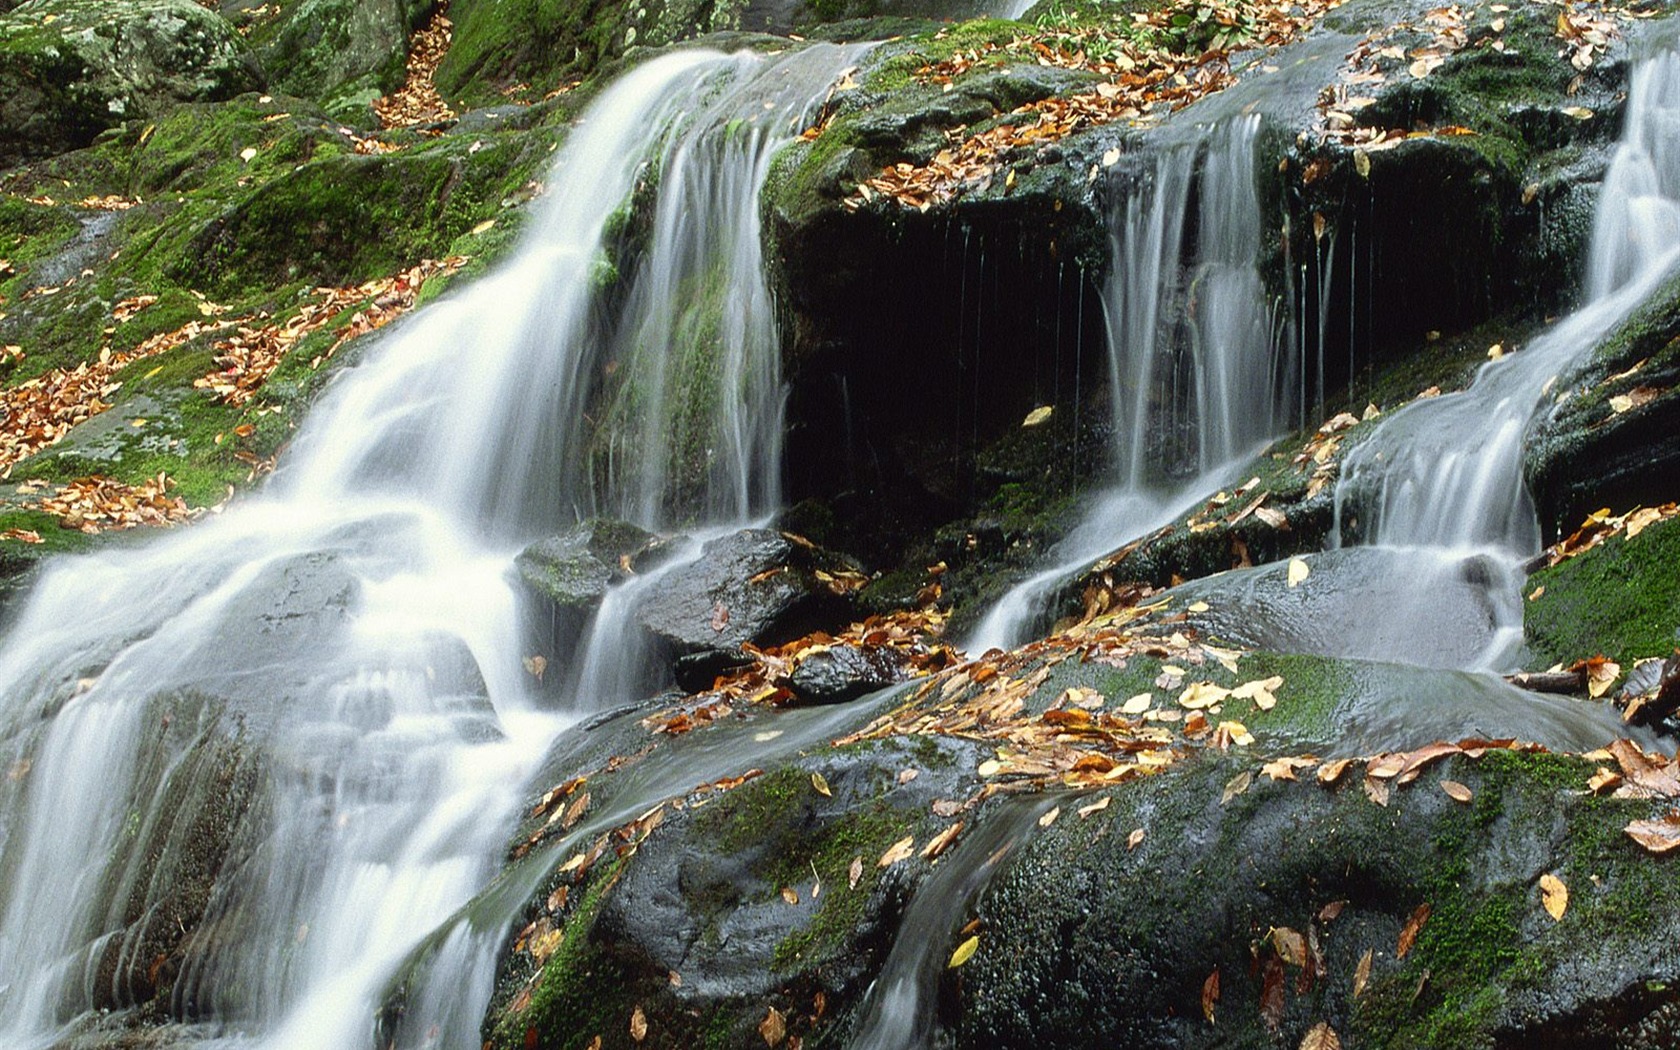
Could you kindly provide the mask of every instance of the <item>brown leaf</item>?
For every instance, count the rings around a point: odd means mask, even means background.
[[[758,1025],[758,1031],[768,1047],[775,1047],[781,1043],[786,1036],[786,1024],[784,1015],[772,1005],[763,1021]]]
[[[793,905],[799,904],[799,894],[794,888],[784,886],[779,893],[786,903]]]
[[[648,1023],[642,1007],[638,1004],[634,1010],[629,1023],[629,1031],[633,1039],[639,1043],[645,1040],[648,1033]]]
[[[729,621],[729,610],[720,602],[716,602],[714,607],[710,622],[711,629],[717,633],[721,633],[726,627]]]
[[[1387,780],[1376,779],[1368,775],[1362,780],[1362,786],[1365,793],[1370,800],[1380,806],[1386,807],[1389,801],[1390,789]]]
[[[1473,794],[1470,788],[1463,784],[1452,780],[1443,779],[1440,783],[1440,787],[1448,796],[1461,803],[1467,803],[1472,800]]]
[[[1220,800],[1222,805],[1227,803],[1233,798],[1246,792],[1252,783],[1252,773],[1245,770],[1234,777],[1225,785]]]
[[[1542,905],[1554,921],[1560,921],[1566,911],[1568,902],[1568,891],[1566,885],[1556,876],[1550,873],[1541,874],[1539,882],[1542,895]]]
[[[1219,971],[1216,967],[1204,981],[1201,994],[1201,1004],[1205,1019],[1210,1023],[1214,1023],[1215,1015],[1215,1005],[1220,997],[1220,976]]]
[[[1334,900],[1323,906],[1318,913],[1318,920],[1323,923],[1329,923],[1338,918],[1347,904],[1348,900]]]
[[[1128,836],[1127,841],[1127,846],[1128,850],[1134,849],[1141,844],[1145,837],[1145,829],[1141,828],[1134,829]]]
[[[1588,785],[1589,789],[1596,794],[1615,789],[1623,783],[1623,777],[1619,774],[1611,771],[1601,766],[1596,768],[1594,775],[1589,780]]]
[[[1411,916],[1401,931],[1397,943],[1396,958],[1404,958],[1412,948],[1419,932],[1430,916],[1431,905],[1427,901],[1418,907]]]
[[[1298,967],[1306,965],[1307,954],[1305,938],[1298,932],[1286,927],[1271,929],[1270,936],[1274,949],[1285,962]]]
[[[1351,759],[1338,759],[1326,763],[1318,768],[1317,777],[1322,784],[1332,785],[1339,779],[1351,763]]]
[[[1325,1022],[1320,1022],[1308,1031],[1299,1045],[1298,1050],[1341,1050],[1341,1042],[1336,1032]]]
[[[849,867],[848,876],[848,889],[856,889],[863,873],[863,862],[861,856],[855,856]]]
[[[1286,1004],[1285,973],[1283,963],[1275,956],[1267,956],[1263,969],[1260,1008],[1261,1016],[1267,1027],[1275,1032],[1280,1028]]]
[[[1668,766],[1661,765],[1651,760],[1633,741],[1623,739],[1612,742],[1608,749],[1616,759],[1626,779],[1631,783],[1652,792],[1668,797],[1680,796],[1680,782]]]
[[[1362,955],[1357,965],[1353,985],[1353,995],[1356,999],[1360,997],[1368,984],[1372,967],[1373,951],[1368,948]]]
[[[1672,811],[1657,819],[1632,821],[1623,829],[1627,834],[1648,851],[1655,854],[1665,854],[1680,846],[1680,811]]]

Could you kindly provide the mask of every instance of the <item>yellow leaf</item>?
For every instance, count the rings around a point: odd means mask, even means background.
[[[648,1030],[648,1026],[645,1014],[641,1006],[637,1004],[630,1020],[629,1031],[633,1039],[638,1043],[645,1040]]]
[[[1230,691],[1215,685],[1211,682],[1204,681],[1193,683],[1184,689],[1178,699],[1178,703],[1187,709],[1196,710],[1208,708],[1218,704],[1230,695]]]
[[[1077,813],[1082,819],[1087,818],[1094,813],[1104,810],[1110,805],[1111,798],[1105,796],[1096,802],[1078,808]]]
[[[826,797],[832,797],[832,792],[826,780],[819,771],[811,773],[811,782],[814,789],[820,794]]]
[[[1021,426],[1025,428],[1038,426],[1050,419],[1053,413],[1053,406],[1046,405],[1035,408],[1025,417]]]
[[[783,887],[780,892],[783,899],[790,905],[797,905],[799,902],[799,896],[797,891],[791,887]]]
[[[1149,709],[1153,701],[1152,693],[1142,693],[1128,699],[1121,708],[1121,714],[1132,715],[1141,714]]]
[[[1053,824],[1059,816],[1061,811],[1060,807],[1056,806],[1041,816],[1038,820],[1038,825],[1042,828],[1047,828]]]
[[[881,868],[889,867],[910,857],[914,849],[914,836],[906,836],[891,846],[881,857],[876,864]]]
[[[471,229],[470,233],[475,236],[483,234],[493,228],[496,224],[496,219],[488,219],[477,224]]]
[[[963,941],[952,954],[948,963],[948,968],[959,968],[973,957],[978,948],[979,936],[976,934]]]
[[[1300,558],[1292,558],[1288,564],[1287,573],[1287,586],[1292,589],[1308,578],[1310,570],[1306,563]]]
[[[1127,850],[1134,849],[1141,844],[1145,837],[1145,829],[1141,828],[1136,828],[1128,835],[1127,842]]]
[[[1229,802],[1233,798],[1246,792],[1252,783],[1252,772],[1244,771],[1231,779],[1224,787],[1220,801],[1222,805]]]
[[[1556,921],[1560,921],[1566,911],[1568,903],[1568,891],[1562,880],[1549,872],[1540,876],[1540,884],[1543,905],[1548,914]]]

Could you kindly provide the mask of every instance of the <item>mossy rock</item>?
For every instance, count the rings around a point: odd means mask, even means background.
[[[1329,1023],[1349,1045],[1439,1050],[1547,1045],[1659,1045],[1676,1038],[1674,935],[1680,931],[1680,894],[1664,866],[1620,833],[1623,823],[1650,814],[1653,803],[1602,799],[1582,790],[1593,764],[1575,759],[1499,752],[1427,768],[1416,783],[1394,790],[1386,807],[1369,801],[1352,775],[1332,787],[1255,776],[1245,793],[1221,800],[1234,776],[1254,765],[1229,759],[1189,761],[1160,776],[1110,790],[1114,804],[1084,821],[1061,820],[1032,843],[983,904],[980,949],[949,988],[962,1002],[955,1045],[979,1047],[1267,1047],[1296,1044],[1316,1023]],[[1271,931],[1281,927],[1309,936],[1323,957],[1316,975],[1278,954]],[[1568,911],[1556,922],[1542,909],[1539,877],[1558,876],[1570,890]],[[1262,988],[1273,968],[1281,985],[1274,1031],[1262,1017]],[[1424,904],[1430,908],[1409,953],[1397,950],[1401,931]],[[1354,974],[1367,951],[1375,958],[1368,987],[1354,995]],[[1470,787],[1471,802],[1455,802],[1439,786],[1448,777]],[[1203,988],[1218,972],[1218,992],[1205,1019]]]
[[[259,67],[242,39],[225,19],[191,0],[31,0],[0,16],[0,168],[86,145],[100,131],[126,120],[157,114],[180,102],[222,99],[261,86]]]
[[[1531,575],[1528,586],[1531,597],[1525,603],[1524,628],[1532,665],[1538,668],[1604,655],[1629,670],[1638,659],[1668,656],[1680,641],[1680,520],[1669,519],[1650,526],[1631,539],[1620,533],[1586,552]]]
[[[410,35],[421,26],[436,4],[431,0],[288,0],[278,14],[254,23],[250,38],[273,84],[287,93],[320,101],[330,109],[349,118],[369,116],[367,100],[400,88],[404,81]]]

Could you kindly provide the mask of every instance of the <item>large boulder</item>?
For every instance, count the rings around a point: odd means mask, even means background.
[[[289,6],[277,20],[257,23],[252,35],[257,52],[275,86],[290,94],[322,101],[333,111],[364,114],[367,102],[403,84],[410,37],[435,6],[433,0],[302,0]]]
[[[261,86],[258,65],[231,23],[192,0],[30,0],[0,18],[0,168],[84,146],[104,129],[131,119],[150,117],[179,102],[217,100]]]

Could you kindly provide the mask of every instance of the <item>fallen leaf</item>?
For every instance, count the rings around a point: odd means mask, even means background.
[[[1042,828],[1047,828],[1053,824],[1059,816],[1061,811],[1060,807],[1056,806],[1051,809],[1038,818],[1038,826]]]
[[[791,887],[783,887],[780,892],[782,898],[790,905],[798,905],[800,899],[797,891]]]
[[[763,1021],[758,1025],[758,1031],[768,1047],[775,1047],[781,1043],[786,1036],[786,1027],[785,1016],[772,1005]]]
[[[876,864],[881,868],[887,868],[910,857],[914,850],[914,836],[906,836],[891,846],[881,857]]]
[[[1431,905],[1426,901],[1415,910],[1399,934],[1396,952],[1396,958],[1404,958],[1412,948],[1419,932],[1430,916]]]
[[[1655,854],[1666,854],[1680,846],[1680,812],[1672,811],[1658,819],[1631,821],[1623,831],[1648,851]]]
[[[638,1043],[644,1041],[648,1032],[648,1026],[645,1014],[641,1006],[637,1005],[634,1010],[629,1023],[629,1031],[633,1039]]]
[[[817,792],[825,797],[832,797],[832,792],[826,780],[820,772],[813,772],[810,779],[813,787]]]
[[[1128,835],[1127,842],[1128,851],[1134,849],[1143,842],[1146,833],[1144,828],[1136,828]]]
[[[1284,962],[1298,967],[1305,965],[1307,956],[1305,938],[1298,932],[1286,927],[1274,927],[1270,932],[1270,938],[1275,951]]]
[[[1141,714],[1149,709],[1153,702],[1153,693],[1141,693],[1130,698],[1121,707],[1121,714],[1132,715]]]
[[[1389,801],[1390,789],[1388,781],[1367,776],[1362,781],[1362,788],[1369,799],[1377,805],[1386,807]]]
[[[1274,955],[1267,957],[1263,970],[1260,1003],[1261,1016],[1266,1025],[1275,1032],[1281,1025],[1285,1007],[1285,972],[1283,963]]]
[[[1310,570],[1307,564],[1300,558],[1292,558],[1288,564],[1287,571],[1287,586],[1292,589],[1307,579],[1310,574]]]
[[[1541,874],[1539,882],[1542,895],[1542,904],[1549,915],[1556,921],[1560,921],[1566,911],[1568,902],[1568,893],[1566,885],[1556,876],[1550,873]]]
[[[848,888],[852,890],[856,888],[863,874],[863,862],[861,856],[856,856],[850,864],[848,872]]]
[[[1215,1015],[1215,1005],[1220,997],[1220,976],[1219,971],[1216,967],[1204,981],[1201,994],[1201,1004],[1205,1019],[1210,1023],[1214,1023]]]
[[[1299,1045],[1298,1050],[1341,1050],[1342,1045],[1338,1035],[1326,1022],[1320,1022],[1307,1032]]]
[[[1458,802],[1467,803],[1471,801],[1473,796],[1472,791],[1465,785],[1456,781],[1443,779],[1439,784],[1445,793]]]
[[[1373,958],[1373,950],[1368,948],[1362,955],[1357,965],[1354,979],[1352,995],[1357,999],[1361,996],[1369,981]]]
[[[978,948],[979,938],[977,934],[967,938],[957,947],[950,957],[947,968],[955,969],[962,966],[973,957]]]
[[[1319,767],[1317,775],[1318,780],[1324,785],[1332,785],[1339,779],[1351,763],[1351,759],[1343,759],[1332,760]]]
[[[1033,409],[1025,418],[1021,424],[1023,428],[1035,427],[1049,420],[1053,413],[1053,406],[1046,405]]]
[[[1252,773],[1245,770],[1234,777],[1225,785],[1221,798],[1222,805],[1247,791],[1252,783]]]
[[[1337,919],[1349,902],[1344,899],[1338,899],[1328,903],[1321,908],[1317,915],[1318,920],[1322,923],[1328,923]]]
[[[1097,801],[1078,808],[1077,812],[1082,820],[1097,812],[1107,809],[1113,799],[1106,796]]]
[[[1231,695],[1231,691],[1220,687],[1211,682],[1203,681],[1194,683],[1184,689],[1178,698],[1178,703],[1187,709],[1196,710],[1212,707]]]
[[[921,856],[925,859],[931,860],[936,858],[946,850],[964,828],[966,822],[958,821],[934,837],[921,852]]]

